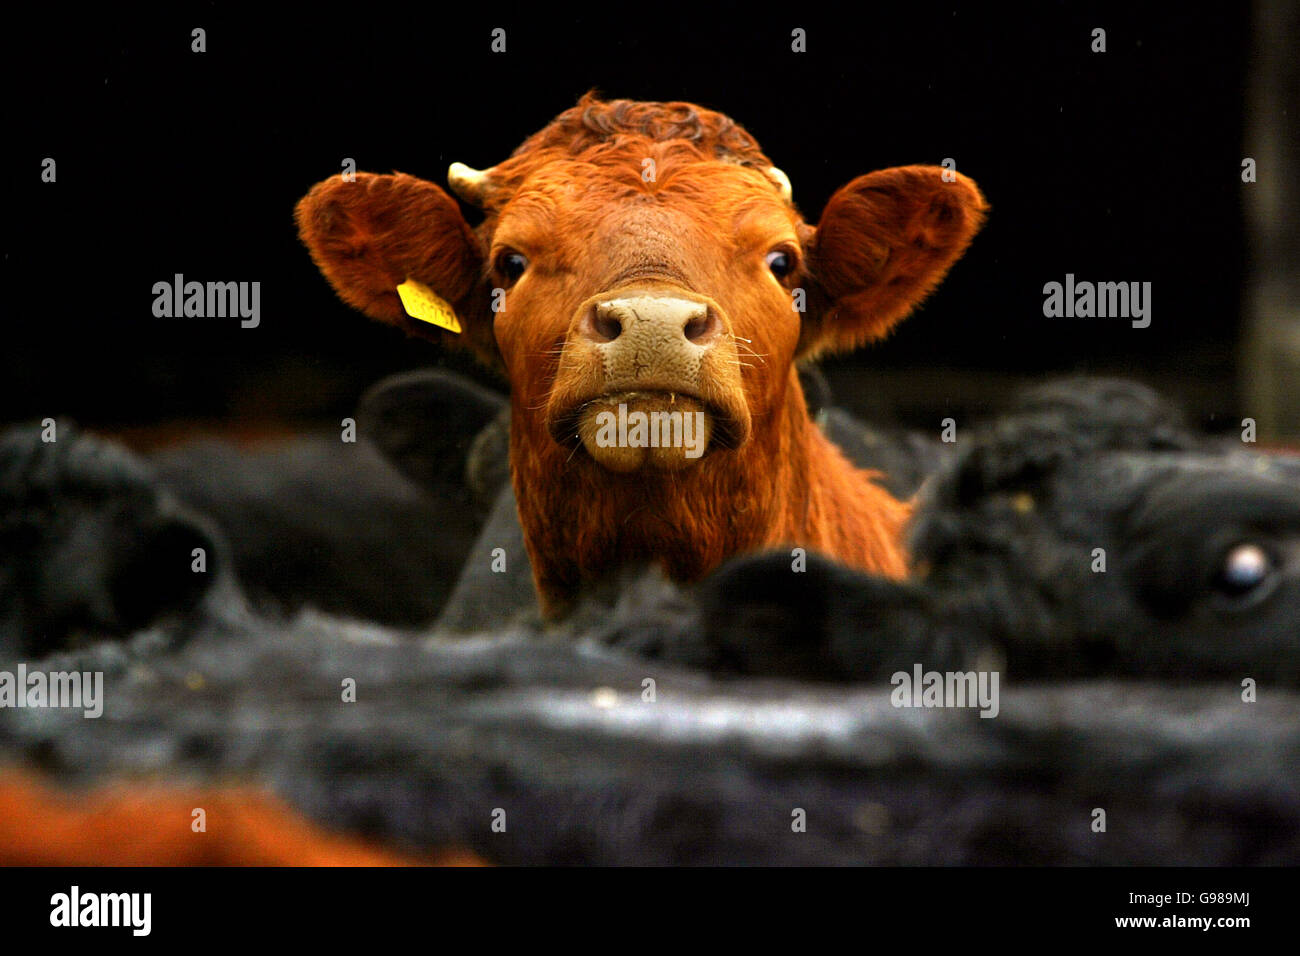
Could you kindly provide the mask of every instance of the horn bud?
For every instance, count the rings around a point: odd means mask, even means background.
[[[766,171],[767,175],[776,185],[783,199],[787,202],[792,202],[792,185],[788,176],[779,168],[775,166],[769,166]]]
[[[459,162],[453,162],[448,169],[448,185],[460,198],[469,203],[478,206],[484,205],[485,196],[489,188],[492,169],[478,170]]]

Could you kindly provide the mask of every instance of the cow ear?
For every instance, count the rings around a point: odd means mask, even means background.
[[[404,174],[379,175],[357,172],[354,182],[337,175],[319,183],[296,205],[295,216],[300,235],[315,263],[344,301],[371,317],[433,341],[459,340],[495,368],[501,365],[494,338],[483,269],[482,246],[461,214],[457,203],[435,184]],[[453,307],[463,331],[458,335],[407,315],[396,288],[409,279],[424,284]]]
[[[846,351],[883,337],[934,288],[965,249],[982,224],[988,206],[973,180],[938,166],[907,166],[878,171],[855,179],[831,196],[809,245],[809,268],[814,287],[799,344],[801,358],[832,351]]]
[[[508,450],[501,436],[509,432],[505,425],[484,436],[485,430],[509,411],[507,398],[459,374],[443,369],[424,369],[392,375],[371,387],[360,400],[357,412],[358,427],[398,472],[429,493],[445,496],[447,488],[467,486],[488,509],[509,476]]]

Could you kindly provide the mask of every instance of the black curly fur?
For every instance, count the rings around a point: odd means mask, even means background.
[[[1300,572],[1286,556],[1300,540],[1300,488],[1291,469],[1265,456],[1211,446],[1186,429],[1178,412],[1149,390],[1132,383],[1076,379],[1030,391],[1012,412],[979,429],[927,483],[912,528],[911,549],[918,576],[904,584],[875,580],[813,557],[805,573],[794,573],[788,554],[738,559],[702,589],[705,623],[694,642],[714,646],[747,673],[789,673],[789,647],[806,648],[804,674],[825,679],[861,679],[891,672],[910,657],[943,669],[965,666],[982,655],[1004,656],[1008,673],[1018,679],[1121,675],[1175,679],[1250,678],[1300,683]],[[1243,542],[1257,544],[1276,558],[1276,568],[1258,590],[1233,597],[1215,582],[1228,549]],[[766,628],[749,621],[757,613],[785,633],[775,651]],[[1104,551],[1105,571],[1095,570],[1094,548]]]

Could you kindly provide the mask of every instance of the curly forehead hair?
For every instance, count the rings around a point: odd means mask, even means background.
[[[625,137],[643,138],[652,142],[681,141],[692,143],[704,154],[741,165],[761,168],[772,165],[753,137],[741,126],[726,115],[685,102],[644,102],[621,99],[603,102],[593,90],[583,96],[575,106],[558,115],[549,125],[529,138],[514,151],[512,158],[540,150],[561,150],[573,156],[581,155],[593,147]]]

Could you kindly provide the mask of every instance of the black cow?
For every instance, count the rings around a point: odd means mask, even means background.
[[[482,525],[501,476],[492,473],[499,460],[485,434],[505,404],[500,396],[449,373],[430,371],[395,377],[366,397],[357,421],[357,442],[343,442],[339,433],[309,435],[251,450],[222,441],[202,441],[166,448],[147,457],[79,432],[71,422],[11,428],[0,436],[0,545],[7,556],[0,568],[0,652],[39,653],[73,643],[137,632],[156,620],[192,612],[216,581],[230,578],[260,613],[290,616],[306,608],[404,627],[430,624],[442,610]]]
[[[1178,413],[1152,392],[1135,384],[1078,379],[1031,391],[1014,412],[977,431],[927,485],[911,532],[916,578],[900,584],[871,578],[812,557],[805,573],[795,573],[788,553],[740,559],[723,569],[700,591],[700,621],[678,633],[632,637],[636,649],[748,673],[798,673],[813,679],[868,679],[921,661],[941,669],[965,667],[977,659],[1002,659],[1013,679],[1119,676],[1174,679],[1251,678],[1296,685],[1300,671],[1300,486],[1291,463],[1206,442],[1186,429]]]

